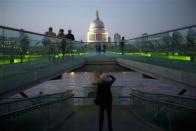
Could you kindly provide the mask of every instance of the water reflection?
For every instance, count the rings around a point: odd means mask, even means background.
[[[131,93],[131,89],[134,88],[139,89],[144,91],[160,93],[171,94],[177,94],[182,88],[186,88],[184,86],[166,82],[162,80],[150,79],[143,78],[141,73],[135,72],[112,72],[111,74],[115,76],[116,80],[113,85],[112,90],[114,96],[127,96]],[[72,89],[76,97],[77,96],[82,96],[86,97],[94,91],[91,87],[90,80],[92,73],[90,72],[72,72],[68,73],[63,73],[63,78],[59,80],[55,80],[47,81],[43,83],[25,91],[25,93],[29,96],[35,96],[39,95],[40,91],[42,91],[44,96],[44,94],[50,94],[62,92]],[[196,93],[192,92],[196,92],[195,89],[188,89],[188,93],[185,95],[195,95]],[[20,95],[16,95],[13,97],[21,97]]]

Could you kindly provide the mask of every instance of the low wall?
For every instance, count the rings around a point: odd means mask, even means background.
[[[168,79],[174,81],[179,82],[192,87],[196,87],[196,74],[190,72],[180,71],[182,70],[177,70],[169,68],[159,66],[150,64],[144,63],[139,62],[125,59],[121,58],[117,58],[117,62],[120,63],[118,64],[127,68],[133,69],[139,72],[150,75],[151,76],[157,78],[161,78]]]

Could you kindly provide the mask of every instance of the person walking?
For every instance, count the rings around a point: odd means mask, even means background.
[[[115,81],[115,77],[109,74],[101,74],[100,76],[101,80],[102,81],[97,84],[97,89],[96,104],[100,105],[99,106],[99,131],[102,131],[103,129],[104,115],[105,109],[107,113],[108,123],[108,127],[109,131],[112,131],[113,130],[112,125],[112,97],[111,86],[114,82]]]
[[[46,33],[45,31],[45,36],[43,40],[43,44],[49,57],[49,61],[52,62],[54,61],[55,49],[55,41],[56,33],[54,33],[52,27],[49,27],[49,29]]]
[[[64,33],[64,31],[65,30],[61,29],[60,28],[59,33],[57,36],[62,38],[61,43],[61,49],[63,57],[62,58],[64,59],[65,52],[66,44],[66,37]]]
[[[101,54],[101,45],[102,44],[98,43],[98,48],[97,46],[98,50],[98,53]]]
[[[75,40],[75,39],[74,35],[73,35],[71,30],[69,28],[68,33],[67,35],[66,33],[66,38],[70,40]]]
[[[104,42],[103,47],[103,53],[107,52],[106,51],[106,44]]]
[[[67,41],[66,40],[67,44],[67,51],[72,54],[73,53],[75,53],[74,50],[75,52],[74,45],[75,42],[73,42],[75,39],[74,35],[73,35],[71,30],[69,28],[68,33],[67,35],[66,33],[66,37]]]
[[[124,49],[125,39],[123,35],[121,42],[120,40],[120,47],[121,53],[123,56],[124,53]]]

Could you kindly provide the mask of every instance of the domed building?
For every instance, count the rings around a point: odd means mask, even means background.
[[[97,10],[96,15],[96,19],[90,24],[89,31],[87,34],[87,42],[108,42],[108,33],[105,28],[104,23],[100,20],[99,16],[99,12]]]

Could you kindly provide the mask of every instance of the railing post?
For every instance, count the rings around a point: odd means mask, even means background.
[[[48,127],[48,131],[50,128],[50,107],[49,109],[50,104],[46,105],[48,106],[47,111],[48,109],[47,119]],[[49,97],[47,95],[47,102],[49,102]]]
[[[172,131],[172,105],[169,105],[169,131]]]
[[[134,95],[132,93],[132,107],[131,105],[133,111],[134,109]]]
[[[174,122],[174,112],[175,106],[171,105],[171,121],[170,119],[171,125],[170,123],[171,127],[170,126],[171,130],[172,131],[174,126],[174,124],[173,126]]]
[[[8,112],[10,112],[10,102],[8,105]]]
[[[157,93],[157,113],[158,111],[157,118],[157,122],[160,127],[160,119],[159,114],[160,108],[159,99],[159,95]]]
[[[38,80],[37,79],[37,72],[34,68],[34,81]]]
[[[2,44],[3,44],[2,50],[3,60],[3,88],[5,88],[6,84],[5,80],[6,81],[5,67],[5,36],[4,27],[3,29],[3,39],[1,40],[3,40]]]

